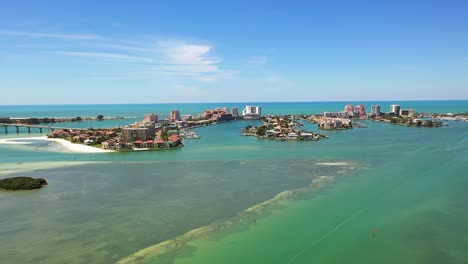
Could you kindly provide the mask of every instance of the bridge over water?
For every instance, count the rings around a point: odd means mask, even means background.
[[[4,127],[5,133],[8,133],[8,128],[11,127],[15,127],[16,129],[16,133],[19,133],[19,129],[22,128],[26,128],[28,129],[28,133],[31,133],[31,129],[38,129],[40,133],[43,133],[43,129],[53,132],[55,130],[63,130],[61,129],[70,130],[88,130],[84,128],[76,128],[64,127],[50,126],[38,125],[18,124],[14,124],[0,123],[0,127]]]

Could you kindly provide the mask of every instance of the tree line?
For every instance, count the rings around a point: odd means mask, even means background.
[[[11,124],[21,124],[34,125],[51,123],[64,122],[78,122],[83,120],[83,118],[79,116],[78,117],[68,118],[33,118],[18,119],[14,119],[7,117],[0,117],[0,123]],[[103,115],[99,115],[95,118],[100,121],[105,119]]]

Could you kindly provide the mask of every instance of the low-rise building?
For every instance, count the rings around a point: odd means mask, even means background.
[[[148,114],[144,116],[144,118],[143,122],[148,123],[157,123],[159,122],[159,118],[157,114],[151,113],[152,114]]]
[[[136,123],[126,126],[122,128],[122,137],[127,141],[134,141],[138,140],[145,141],[149,139],[153,138],[154,133],[155,129],[155,125],[154,123],[150,123],[136,122]]]
[[[414,110],[412,109],[401,109],[399,113],[400,116],[405,117],[414,117]]]
[[[212,110],[205,110],[205,118],[213,121],[217,121],[220,122],[225,121],[229,121],[234,120],[234,118],[232,114],[227,111],[229,110],[225,107],[223,108],[219,108],[219,107]]]
[[[346,118],[353,117],[353,112],[341,111],[337,112],[324,112],[323,116],[325,117],[334,118]]]
[[[191,121],[193,118],[193,116],[191,115],[181,115],[181,120],[184,121]]]
[[[340,118],[322,118],[317,122],[319,127],[323,129],[338,129],[347,128],[351,127],[351,121],[350,119]]]
[[[291,132],[287,134],[287,139],[290,140],[297,140],[299,136],[297,133]]]

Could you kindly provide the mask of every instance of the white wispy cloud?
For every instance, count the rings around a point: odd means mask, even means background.
[[[56,51],[51,53],[58,55],[60,55],[78,57],[96,59],[114,60],[124,62],[136,62],[151,63],[155,63],[154,59],[148,58],[135,56],[131,56],[123,54],[115,53],[92,52],[83,52],[63,51]]]
[[[24,45],[23,48],[29,48],[41,49],[41,46],[33,41],[34,38],[50,38],[46,46],[43,46],[42,52],[59,56],[74,57],[94,62],[117,63],[123,64],[128,63],[141,65],[145,71],[152,71],[156,74],[160,74],[185,77],[202,82],[212,82],[233,74],[221,68],[221,59],[214,55],[214,46],[210,44],[204,44],[181,40],[138,41],[134,39],[116,39],[103,37],[94,35],[76,34],[61,34],[34,32],[0,31],[3,35],[26,36],[25,43],[19,43],[18,46]],[[85,42],[81,41],[67,43],[66,47],[65,45],[53,39],[62,40],[90,40]]]
[[[101,37],[96,35],[92,35],[70,34],[57,34],[49,33],[27,32],[5,31],[0,31],[0,35],[5,35],[24,36],[28,37],[47,38],[65,39],[84,40],[92,40],[101,39]]]
[[[269,57],[265,56],[253,56],[249,58],[248,63],[254,65],[263,65],[269,63],[271,59]]]
[[[209,55],[213,48],[214,47],[209,45],[195,44],[173,41],[161,41],[157,43],[157,47],[165,54],[168,60],[173,62],[177,64],[200,65],[212,65],[220,63],[220,59]]]
[[[160,70],[164,71],[168,73],[193,77],[197,80],[203,82],[212,82],[223,77],[227,72],[220,68],[221,59],[210,54],[214,48],[212,45],[202,44],[196,44],[174,41],[159,41],[156,46],[163,54],[163,56],[168,65],[161,66]]]
[[[128,52],[132,52],[149,53],[159,53],[157,49],[154,48],[142,47],[134,45],[123,45],[119,43],[120,44],[112,44],[107,43],[103,44],[96,44],[96,47],[101,48],[117,50],[120,50]]]

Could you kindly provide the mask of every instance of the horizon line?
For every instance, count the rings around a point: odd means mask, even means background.
[[[435,101],[468,101],[468,99],[423,99],[419,100],[397,99],[390,100],[342,100],[320,101],[243,101],[209,102],[172,102],[164,103],[160,102],[154,103],[156,102],[148,103],[150,102],[134,103],[68,103],[62,104],[58,103],[42,104],[0,104],[0,107],[5,106],[56,106],[89,105],[155,105],[159,104],[163,105],[174,104],[213,104],[220,103],[218,104],[226,103],[224,104],[257,103],[318,103],[349,102],[394,102],[412,102]]]

